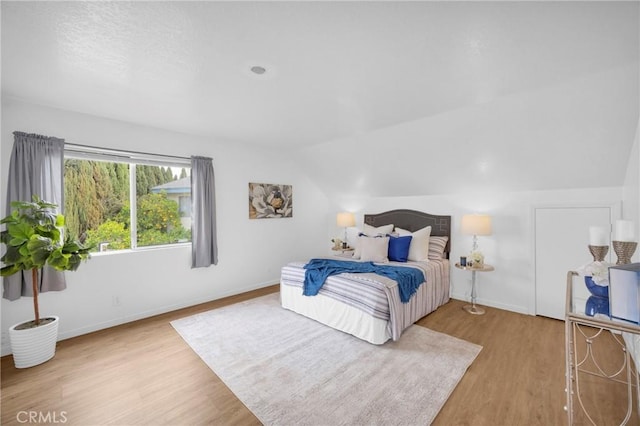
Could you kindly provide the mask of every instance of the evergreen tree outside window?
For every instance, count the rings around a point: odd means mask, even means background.
[[[191,217],[185,217],[185,205],[191,203],[190,184],[183,184],[189,181],[190,168],[179,162],[172,163],[170,159],[162,161],[144,159],[140,162],[135,159],[111,161],[114,157],[111,153],[85,151],[78,149],[67,151],[65,146],[64,190],[65,194],[65,216],[69,232],[80,240],[95,245],[97,251],[113,251],[191,242]]]

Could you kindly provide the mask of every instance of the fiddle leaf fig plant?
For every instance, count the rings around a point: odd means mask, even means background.
[[[72,239],[65,231],[65,220],[63,215],[56,213],[57,205],[43,200],[34,194],[32,202],[17,201],[11,203],[12,210],[11,214],[0,221],[7,228],[0,233],[0,240],[6,247],[6,252],[0,259],[3,265],[0,271],[0,276],[9,276],[21,271],[26,271],[30,270],[32,274],[35,326],[40,325],[40,319],[38,301],[38,273],[42,274],[42,267],[48,265],[59,271],[73,271],[77,269],[82,261],[89,258],[92,247],[87,247],[78,241]]]

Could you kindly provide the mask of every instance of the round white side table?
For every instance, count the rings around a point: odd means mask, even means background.
[[[463,306],[463,309],[468,312],[475,315],[480,315],[485,314],[485,310],[482,308],[477,306],[475,302],[477,297],[476,280],[476,272],[487,272],[494,271],[494,267],[490,265],[484,263],[482,267],[477,267],[463,266],[456,262],[455,267],[462,270],[471,271],[472,275],[471,303],[472,304]]]

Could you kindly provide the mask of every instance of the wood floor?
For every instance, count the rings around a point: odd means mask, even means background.
[[[1,425],[23,425],[32,416],[33,423],[80,425],[255,425],[261,424],[253,415],[182,340],[168,322],[172,320],[277,291],[274,286],[241,295],[235,296],[59,342],[55,358],[42,365],[22,370],[15,369],[11,356],[1,359]],[[453,300],[418,323],[423,326],[482,345],[483,349],[460,382],[435,420],[434,425],[544,425],[566,425],[564,366],[564,322],[488,308],[485,316],[472,316],[461,309],[462,302]],[[589,383],[585,392],[595,409],[591,414],[599,425],[618,424],[622,418],[618,412],[627,401],[621,401],[624,388],[618,384]],[[635,412],[629,424],[640,424]],[[607,360],[609,347],[605,343],[602,350]],[[578,424],[587,424],[584,417],[578,417]]]

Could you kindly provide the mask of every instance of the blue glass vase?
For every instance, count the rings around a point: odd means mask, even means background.
[[[604,298],[608,299],[609,295],[608,291],[610,287],[606,286],[597,285],[593,280],[591,276],[585,276],[585,283],[587,288],[592,295],[597,297]]]
[[[608,294],[609,287],[596,284],[593,280],[591,276],[585,276],[585,283],[587,288],[592,295],[587,300],[585,307],[585,314],[588,316],[594,316],[598,314],[609,316],[609,292]]]
[[[601,297],[594,296],[590,296],[587,300],[585,307],[585,314],[588,316],[594,316],[598,314],[609,316],[609,299]]]

